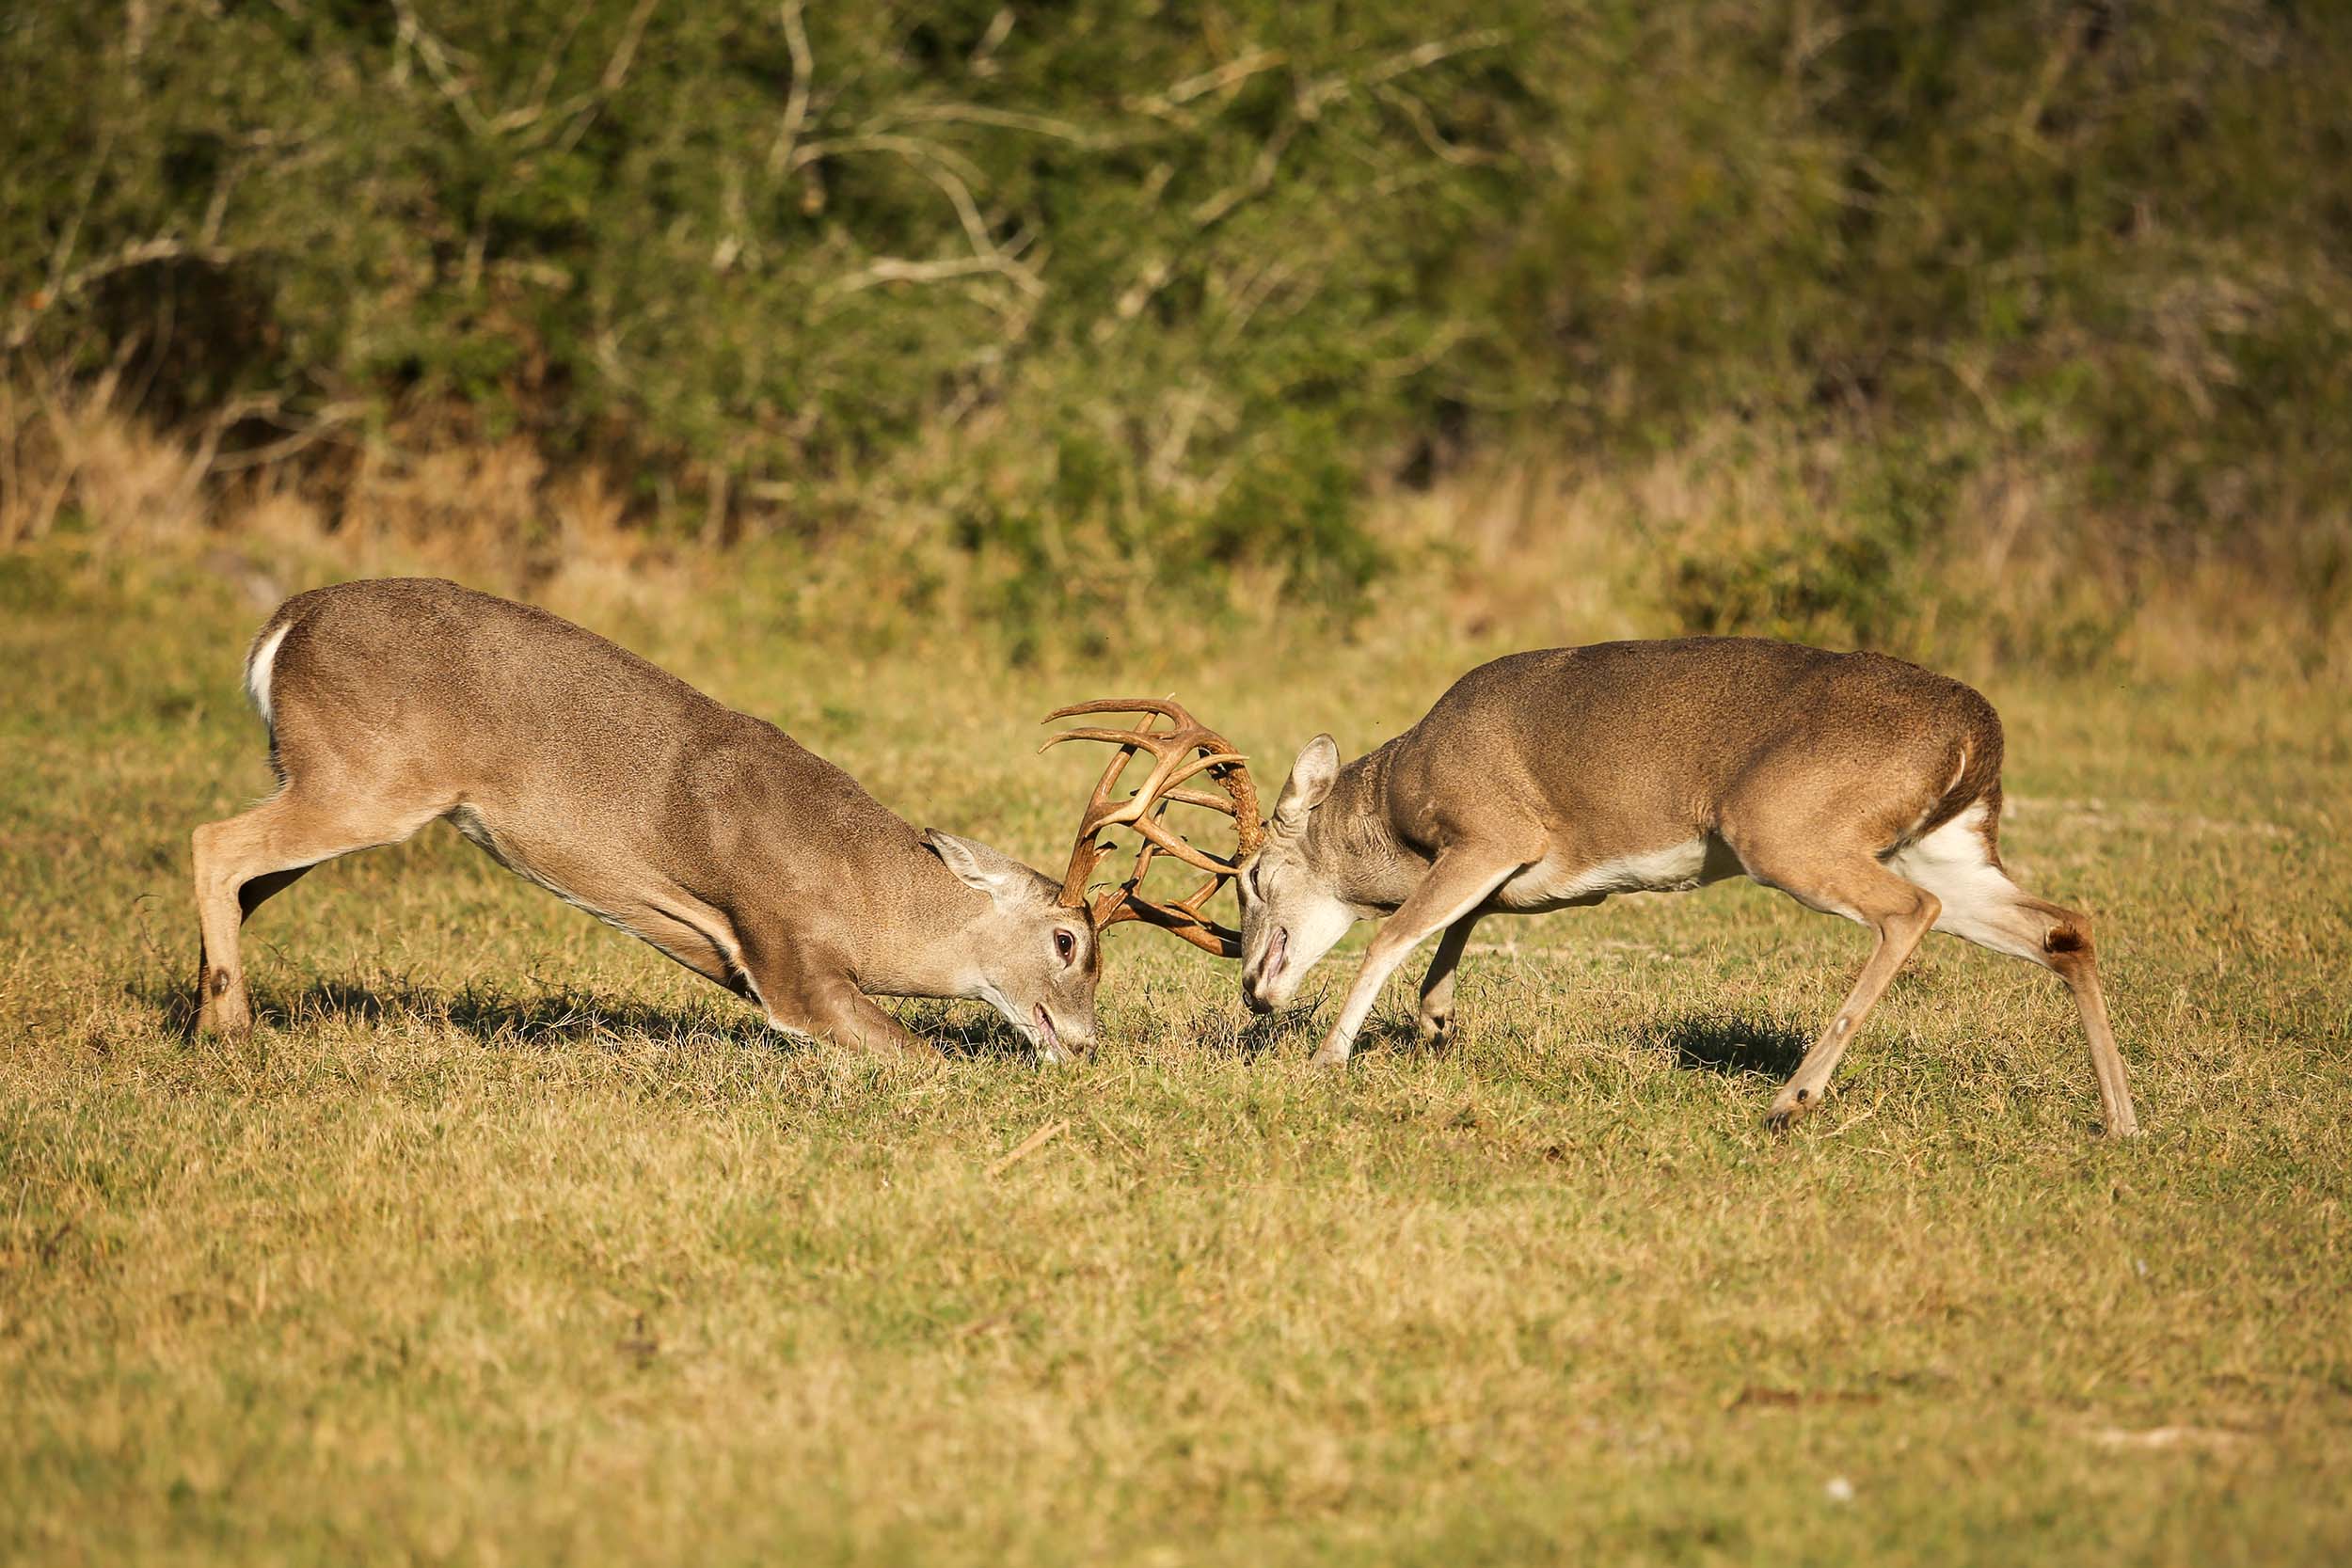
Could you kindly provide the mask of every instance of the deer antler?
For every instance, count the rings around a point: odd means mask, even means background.
[[[1254,785],[1242,757],[1223,736],[1200,724],[1174,699],[1103,699],[1061,708],[1047,716],[1046,722],[1085,715],[1130,713],[1148,715],[1135,729],[1077,727],[1058,732],[1040,751],[1070,739],[1098,740],[1118,747],[1093,791],[1078,832],[1059,900],[1065,907],[1086,910],[1096,931],[1129,919],[1157,926],[1211,953],[1230,958],[1240,956],[1240,933],[1211,921],[1204,911],[1206,902],[1256,849],[1263,832]],[[1202,850],[1171,830],[1162,816],[1170,802],[1203,807],[1234,819],[1237,850],[1230,861]],[[1097,835],[1110,827],[1132,828],[1143,841],[1127,879],[1091,897],[1088,890],[1096,867],[1112,847]],[[1185,898],[1163,903],[1138,891],[1155,857],[1163,853],[1209,874],[1206,881]],[[1140,752],[1151,752],[1154,764],[1140,786],[1121,800],[1112,796],[1128,764]],[[1223,795],[1180,786],[1205,772]],[[1173,727],[1158,728],[1161,718]]]

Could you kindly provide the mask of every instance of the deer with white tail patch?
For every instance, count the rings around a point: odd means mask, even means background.
[[[1216,952],[1238,940],[1199,912],[1232,864],[1178,838],[1162,823],[1168,803],[1206,804],[1236,821],[1248,848],[1258,817],[1243,759],[1170,701],[1082,704],[1076,713],[1135,708],[1155,715],[1139,729],[1077,732],[1119,748],[1083,821],[1068,871],[1056,879],[978,842],[910,825],[771,723],[730,709],[606,639],[539,610],[431,579],[379,579],[329,587],[290,598],[261,630],[246,658],[246,688],[268,729],[278,790],[247,812],[194,830],[193,870],[200,933],[199,1028],[235,1037],[253,1027],[239,940],[245,919],[323,861],[403,840],[443,819],[503,865],[746,999],[778,1030],[872,1049],[917,1052],[927,1048],[871,995],[961,997],[992,1003],[1043,1059],[1092,1052],[1103,930],[1139,920]],[[1136,887],[1158,853],[1174,853],[1211,876],[1190,899],[1163,905]],[[1089,893],[1110,830],[1132,830],[1142,841],[1134,876],[1106,892]],[[1123,800],[1110,798],[1120,770],[1140,751],[1155,759],[1150,777]],[[1204,772],[1222,795],[1182,787]]]
[[[1418,1030],[1434,1044],[1452,1032],[1454,975],[1472,929],[1484,917],[1597,904],[1613,893],[1686,890],[1740,874],[1871,928],[1877,942],[1851,990],[1772,1104],[1769,1120],[1782,1127],[1818,1108],[1840,1058],[1895,974],[1929,930],[1941,930],[2053,970],[2070,990],[2086,1034],[2107,1132],[2122,1136],[2138,1129],[2109,1022],[2087,916],[2023,892],[2004,870],[1998,848],[2004,733],[1993,705],[1968,686],[1897,659],[1749,639],[1715,638],[1609,643],[1510,656],[1470,672],[1413,727],[1345,767],[1327,734],[1305,746],[1279,796],[1261,848],[1241,866],[1243,990],[1261,1012],[1289,1003],[1311,969],[1357,919],[1384,919],[1315,1060],[1344,1064],[1383,984],[1425,938],[1440,939],[1422,987]]]

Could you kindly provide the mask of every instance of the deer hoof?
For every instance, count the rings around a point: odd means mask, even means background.
[[[232,1043],[243,1042],[252,1034],[252,1018],[249,1006],[242,993],[224,993],[216,991],[204,996],[197,1022],[197,1032]]]

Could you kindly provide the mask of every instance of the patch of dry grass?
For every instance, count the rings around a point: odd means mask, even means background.
[[[1707,628],[1706,613],[1760,602],[1737,628],[1877,646],[1976,677],[2002,668],[2107,668],[2167,681],[2277,673],[2303,682],[2345,676],[2352,598],[2352,514],[2277,518],[2258,538],[2150,556],[2144,517],[2085,512],[2052,464],[1940,453],[1969,476],[1911,521],[1931,537],[1900,547],[1883,582],[1830,583],[1827,599],[1786,580],[1790,563],[1885,529],[1880,453],[1855,434],[1767,437],[1727,420],[1667,452],[1582,462],[1501,452],[1455,469],[1427,489],[1393,488],[1370,498],[1363,524],[1392,563],[1353,622],[1319,622],[1290,601],[1279,568],[1236,565],[1221,592],[1175,593],[1152,552],[1110,544],[1097,519],[1047,519],[1055,581],[1084,586],[1069,599],[1006,594],[1007,576],[1029,569],[958,544],[961,508],[1012,483],[944,438],[908,456],[886,490],[870,481],[812,482],[804,492],[736,498],[731,520],[655,523],[600,469],[558,467],[521,438],[492,444],[429,427],[348,444],[333,461],[221,467],[218,434],[172,437],[138,420],[112,375],[86,385],[23,375],[0,379],[0,545],[200,557],[262,611],[296,588],[341,578],[421,571],[651,625],[686,598],[727,600],[721,613],[689,620],[729,633],[744,619],[797,641],[876,652],[985,642],[1100,663],[1105,636],[1193,657],[1203,635],[1281,641],[1312,657],[1322,637],[1379,641],[1418,664],[1485,652]],[[1723,577],[1696,594],[1677,582],[1692,562]]]
[[[1408,1051],[1410,987],[1400,981],[1343,1078],[1311,1072],[1311,1019],[1246,1024],[1230,969],[1133,929],[1115,940],[1098,1065],[1040,1072],[977,1007],[908,1004],[947,1054],[922,1069],[778,1044],[731,998],[522,885],[443,831],[317,872],[248,928],[261,1032],[242,1050],[186,1039],[186,831],[266,787],[258,727],[235,690],[252,610],[212,571],[48,548],[0,559],[0,656],[13,672],[0,800],[0,1558],[43,1561],[690,1558],[708,1561],[2337,1560],[2352,1547],[2352,1291],[2345,822],[2352,722],[2322,688],[1991,682],[2012,733],[2010,852],[2028,883],[2093,910],[2148,1138],[2106,1146],[2070,1009],[2047,975],[1939,940],[1895,987],[1820,1117],[1786,1138],[1759,1127],[1774,1082],[1860,963],[1858,934],[1745,885],[1496,926],[1463,968],[1458,1049],[1438,1059]],[[774,717],[904,811],[1048,862],[1085,787],[1087,764],[1031,755],[1035,714],[1104,686],[1176,689],[1276,770],[1312,722],[1358,751],[1413,717],[1484,645],[1459,633],[1287,651],[1311,701],[1265,680],[1258,652],[1173,647],[1083,675],[812,648],[774,635],[757,589],[624,601],[557,578],[550,595],[729,700]]]

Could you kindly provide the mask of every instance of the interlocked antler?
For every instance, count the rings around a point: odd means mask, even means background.
[[[1072,738],[1104,741],[1119,748],[1094,789],[1076,838],[1060,900],[1067,907],[1086,910],[1096,931],[1125,920],[1143,920],[1222,958],[1240,956],[1240,933],[1210,921],[1203,909],[1224,880],[1255,851],[1263,833],[1255,789],[1243,759],[1221,736],[1200,724],[1174,699],[1104,699],[1062,708],[1047,716],[1046,722],[1089,714],[1135,713],[1148,715],[1136,729],[1074,727],[1052,736],[1040,751]],[[1161,817],[1169,802],[1204,807],[1234,819],[1237,847],[1231,861],[1209,854],[1172,832]],[[1147,897],[1138,891],[1154,858],[1162,853],[1210,874],[1207,880],[1187,897],[1166,904]],[[1132,828],[1143,840],[1131,873],[1123,882],[1089,898],[1089,886],[1099,863],[1112,847],[1097,835],[1111,827]],[[1155,762],[1144,784],[1122,800],[1112,795],[1128,763],[1140,752],[1150,752]],[[1203,771],[1224,795],[1180,787]],[[1163,717],[1173,728],[1156,727]]]

